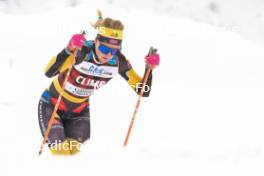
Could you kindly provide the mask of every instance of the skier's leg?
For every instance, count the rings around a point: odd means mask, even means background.
[[[72,155],[76,154],[80,152],[81,143],[76,140],[69,138],[67,140],[69,144],[69,148],[70,152]]]
[[[79,152],[80,150],[80,145],[90,138],[90,117],[89,110],[88,106],[85,110],[78,115],[76,115],[64,121],[64,127],[66,136],[70,145],[71,154],[75,154]]]
[[[69,145],[67,139],[65,135],[64,128],[61,120],[59,116],[60,115],[57,115],[54,120],[47,142],[51,152],[54,154],[67,155],[71,154],[69,150]],[[51,104],[44,99],[42,99],[39,101],[38,110],[38,118],[41,131],[42,135],[44,136],[45,133],[48,125],[48,123],[54,108]]]

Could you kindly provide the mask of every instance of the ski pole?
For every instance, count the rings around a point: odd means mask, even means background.
[[[141,100],[142,97],[144,92],[144,88],[146,84],[151,71],[151,68],[148,68],[145,76],[143,80],[143,85],[142,87],[139,95],[138,98],[134,112],[131,120],[129,126],[125,139],[123,146],[124,147],[126,147],[128,142],[131,131],[136,117]],[[156,52],[157,50],[152,47],[151,47],[149,51],[149,54],[147,55],[150,55]]]
[[[64,90],[66,83],[67,82],[71,71],[73,67],[73,65],[75,61],[75,59],[77,55],[78,50],[76,49],[74,53],[72,54],[73,58],[72,64],[71,65],[67,72],[67,73],[62,86],[62,91],[61,91],[57,100],[53,111],[50,119],[48,123],[48,126],[43,138],[40,148],[39,153],[39,157],[42,154],[43,148],[47,140],[53,124],[55,117],[56,114],[63,95],[64,94]]]

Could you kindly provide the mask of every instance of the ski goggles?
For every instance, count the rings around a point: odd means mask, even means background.
[[[111,48],[105,45],[101,44],[100,44],[98,48],[100,52],[101,52],[106,55],[110,53],[112,54],[110,55],[115,55],[117,53],[118,49]]]

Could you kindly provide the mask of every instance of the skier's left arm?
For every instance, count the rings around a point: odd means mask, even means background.
[[[120,60],[119,65],[119,73],[128,83],[131,87],[133,89],[134,89],[137,94],[140,94],[141,89],[143,85],[143,81],[146,75],[147,71],[148,68],[152,69],[151,70],[145,86],[144,89],[143,97],[148,97],[150,93],[152,82],[152,71],[158,64],[159,66],[159,56],[160,55],[156,54],[152,56],[146,56],[145,58],[146,66],[144,74],[142,79],[136,72],[135,72],[130,63],[125,57],[123,54],[119,53],[119,55],[118,55]]]

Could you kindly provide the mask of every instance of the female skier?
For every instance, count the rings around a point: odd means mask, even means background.
[[[137,93],[141,92],[136,86],[142,82],[148,68],[154,69],[158,65],[160,60],[159,55],[155,53],[145,57],[146,69],[143,78],[139,77],[126,58],[121,52],[122,34],[124,27],[120,21],[109,18],[103,19],[100,14],[98,21],[93,25],[99,32],[94,40],[86,40],[83,34],[77,34],[73,35],[68,44],[63,50],[50,60],[45,69],[45,75],[50,78],[54,78],[49,88],[44,91],[39,101],[38,110],[38,119],[42,135],[44,136],[55,105],[60,94],[63,90],[63,95],[61,100],[47,140],[49,148],[52,154],[65,155],[77,154],[80,150],[80,145],[90,138],[90,126],[89,103],[89,98],[93,92],[104,85],[117,74],[120,74]],[[64,88],[63,85],[68,70],[73,62],[74,64]],[[152,75],[151,71],[146,84],[150,88],[152,79]],[[142,95],[145,97],[149,96],[149,90]],[[78,51],[76,55],[73,54],[77,49]]]

